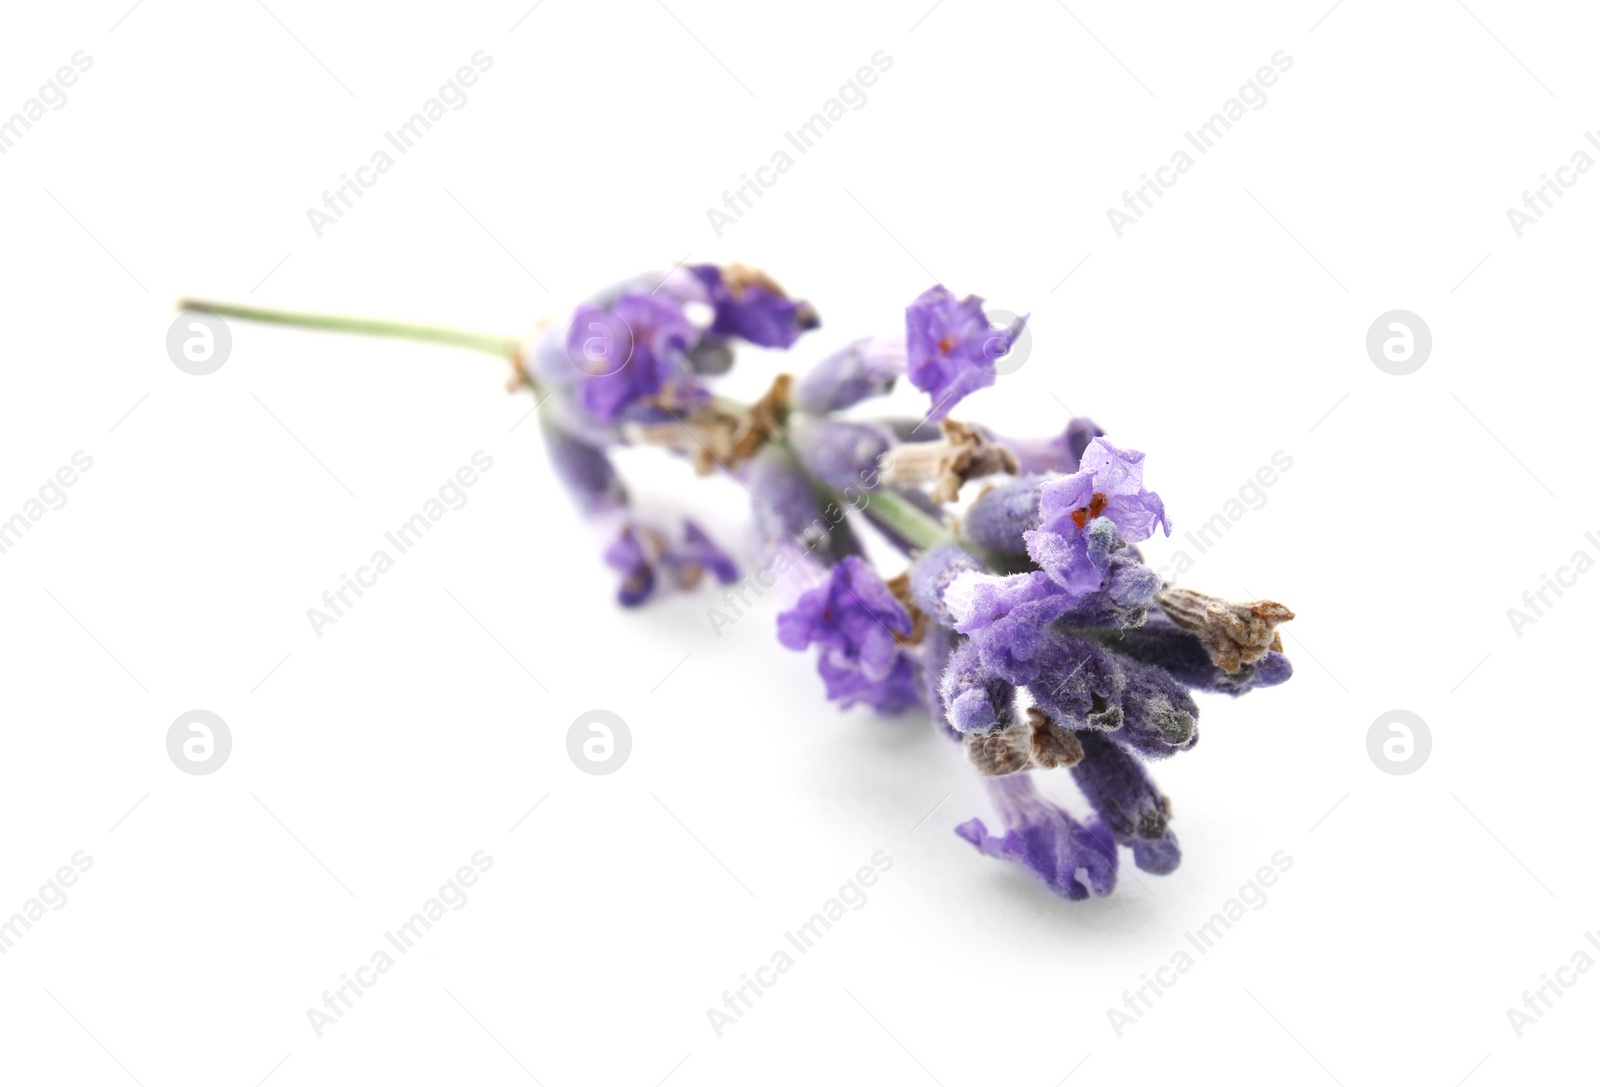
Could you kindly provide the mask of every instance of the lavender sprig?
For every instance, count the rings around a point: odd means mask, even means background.
[[[1146,873],[1168,875],[1181,861],[1170,804],[1143,767],[1196,745],[1199,709],[1191,689],[1239,694],[1286,681],[1292,671],[1275,628],[1294,614],[1276,601],[1228,602],[1160,582],[1135,545],[1170,525],[1161,497],[1144,487],[1144,454],[1114,445],[1093,422],[1077,418],[1054,437],[1018,438],[949,416],[968,395],[991,385],[1024,323],[993,326],[976,296],[961,299],[937,284],[906,306],[903,329],[853,340],[796,380],[781,374],[761,399],[745,405],[714,394],[709,381],[734,366],[740,345],[787,350],[821,322],[811,304],[791,299],[769,276],[743,266],[698,265],[627,281],[579,304],[571,319],[530,341],[410,323],[292,312],[184,300],[181,307],[252,320],[453,345],[500,356],[512,366],[512,385],[533,390],[552,467],[583,513],[609,535],[604,559],[622,575],[618,602],[637,607],[665,589],[692,590],[708,575],[727,585],[740,579],[733,558],[690,519],[676,532],[637,520],[609,452],[619,446],[655,446],[688,460],[698,473],[731,473],[750,491],[765,588],[782,581],[789,604],[777,617],[777,639],[793,651],[814,650],[828,700],[887,714],[926,710],[988,784],[1005,832],[997,837],[975,818],[955,830],[984,853],[1017,861],[1068,900],[1110,894],[1122,847]],[[902,377],[930,397],[922,421],[844,414],[892,391]],[[1094,816],[1085,824],[1040,794],[1030,774],[1068,767]],[[905,567],[888,577],[868,560],[856,528],[869,526],[906,557]],[[952,509],[974,482],[983,486],[958,519]]]

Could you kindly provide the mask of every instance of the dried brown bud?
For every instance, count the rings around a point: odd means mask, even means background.
[[[1032,760],[1031,730],[1025,727],[1013,726],[996,732],[966,734],[963,741],[964,752],[970,764],[983,776],[1006,776],[1029,768]]]
[[[1294,613],[1284,605],[1267,600],[1244,603],[1234,603],[1186,589],[1169,587],[1158,591],[1156,600],[1165,612],[1181,627],[1196,635],[1216,666],[1230,674],[1237,674],[1243,664],[1251,664],[1263,659],[1269,651],[1279,651],[1282,647],[1281,637],[1275,629],[1278,624],[1294,619]]]
[[[788,416],[792,378],[788,373],[780,373],[774,379],[767,392],[754,403],[734,437],[734,456],[738,462],[748,461],[768,442],[781,435]]]
[[[1037,707],[1031,707],[1027,710],[1031,731],[1031,749],[1034,762],[1042,769],[1073,766],[1085,757],[1083,747],[1073,731],[1064,727]]]
[[[926,633],[929,618],[916,604],[913,599],[910,584],[910,569],[887,581],[885,585],[911,616],[912,630],[908,635],[895,634],[896,643],[906,645],[917,645],[921,643]]]
[[[897,485],[933,484],[930,496],[937,503],[955,502],[963,482],[1001,473],[1015,474],[1019,467],[1015,457],[1007,447],[990,442],[981,431],[949,419],[941,421],[943,436],[939,441],[901,444],[894,448],[892,466],[884,472],[886,482]]]
[[[718,467],[729,470],[750,459],[768,442],[781,435],[788,411],[789,392],[792,379],[789,374],[778,374],[765,394],[745,411],[731,411],[714,401],[698,408],[684,420],[668,423],[630,424],[624,427],[624,434],[630,442],[665,447],[689,457],[698,475],[709,475]]]

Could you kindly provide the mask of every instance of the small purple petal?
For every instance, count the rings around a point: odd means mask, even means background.
[[[1100,588],[1108,568],[1107,555],[1120,543],[1133,543],[1149,538],[1158,525],[1171,533],[1160,497],[1142,489],[1144,453],[1120,450],[1098,436],[1089,442],[1083,455],[1083,467],[1073,475],[1043,483],[1040,496],[1040,527],[1024,535],[1030,557],[1061,586],[1079,597]]]
[[[684,543],[667,548],[661,563],[672,573],[675,583],[680,587],[690,587],[697,584],[703,574],[709,572],[721,583],[729,584],[739,579],[737,565],[724,551],[717,546],[701,528],[687,519],[684,523]]]
[[[958,301],[948,289],[940,285],[928,289],[906,308],[908,376],[913,385],[930,394],[933,404],[929,420],[941,420],[965,395],[993,384],[996,378],[995,362],[1006,354],[1021,330],[1023,318],[1008,330],[992,326],[977,295]]]
[[[987,855],[1013,860],[1026,866],[1057,894],[1074,901],[1111,894],[1117,871],[1116,848],[1104,827],[1080,825],[1070,814],[1039,795],[1028,772],[1001,777],[985,779],[1008,832],[1001,838],[990,834],[981,819],[973,819],[957,827],[955,832]]]
[[[788,348],[797,340],[801,333],[819,327],[820,321],[809,303],[789,299],[769,281],[740,281],[736,276],[732,281],[722,268],[712,265],[692,266],[690,271],[699,279],[714,310],[710,333],[719,336],[735,336],[758,346]]]
[[[1030,683],[1039,673],[1038,654],[1049,626],[1072,606],[1072,599],[1039,570],[1007,577],[965,572],[953,578],[943,600],[956,619],[955,630],[970,636],[987,666],[1014,684]]]

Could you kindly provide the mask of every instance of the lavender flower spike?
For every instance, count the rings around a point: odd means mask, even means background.
[[[812,650],[830,702],[890,714],[925,708],[990,790],[1002,818],[995,834],[976,818],[955,829],[980,852],[1021,863],[1065,899],[1087,899],[1112,892],[1123,846],[1147,873],[1171,873],[1182,859],[1167,803],[1143,767],[1197,745],[1199,708],[1193,690],[1239,694],[1284,682],[1293,673],[1277,629],[1295,613],[1275,600],[1230,601],[1169,584],[1143,560],[1139,543],[1170,527],[1161,497],[1143,487],[1144,454],[1112,444],[1091,420],[1078,416],[1050,437],[1015,438],[1010,427],[948,415],[963,396],[996,383],[1000,361],[1025,352],[1026,317],[997,327],[979,299],[934,286],[906,306],[904,334],[854,340],[805,372],[769,374],[761,397],[748,403],[711,390],[749,345],[786,349],[818,323],[815,311],[752,268],[680,262],[670,273],[632,277],[590,297],[566,326],[543,323],[531,340],[416,324],[185,301],[184,306],[241,318],[450,344],[491,354],[511,364],[511,388],[533,393],[553,472],[607,541],[606,561],[623,574],[619,598],[625,606],[714,578],[728,587],[706,615],[714,636],[759,606],[776,619],[778,640],[792,651]],[[680,456],[701,476],[720,469],[748,492],[760,565],[742,579],[731,558],[693,521],[670,533],[640,522],[610,457],[613,448],[630,445]],[[902,375],[932,399],[932,410],[920,419],[894,408],[876,417],[846,418],[856,404],[891,392]],[[1067,769],[1095,814],[1086,825],[1052,802],[1033,772]],[[962,513],[956,505],[971,483],[978,492]]]
[[[982,820],[975,818],[957,827],[956,833],[988,855],[1015,860],[1030,869],[1057,894],[1073,901],[1108,895],[1114,888],[1117,871],[1116,845],[1109,831],[1098,823],[1085,827],[1038,793],[1028,772],[984,779],[1008,831],[1002,838],[990,834]]]
[[[937,284],[915,299],[906,310],[906,334],[909,381],[919,389],[930,394],[934,403],[927,419],[941,421],[960,400],[972,392],[992,385],[996,379],[996,362],[1008,352],[1027,318],[1020,318],[1009,328],[992,327],[977,295],[959,301],[947,288]]]

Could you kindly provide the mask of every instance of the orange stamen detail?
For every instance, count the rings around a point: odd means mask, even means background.
[[[1080,507],[1071,514],[1074,523],[1079,530],[1083,530],[1086,526],[1088,521],[1100,516],[1108,503],[1107,496],[1102,493],[1096,493],[1092,495],[1090,504],[1085,507]]]

